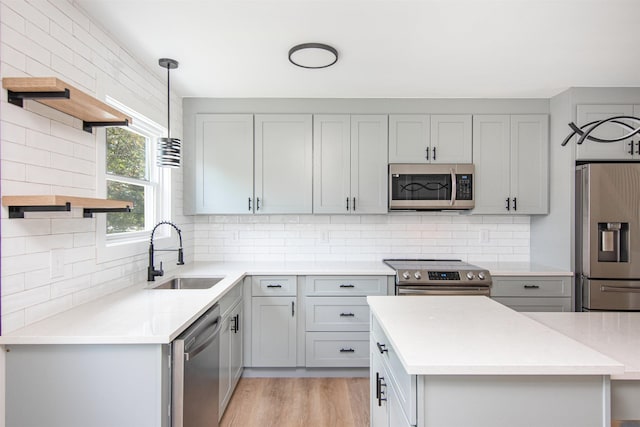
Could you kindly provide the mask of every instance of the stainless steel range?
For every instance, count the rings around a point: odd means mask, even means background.
[[[438,260],[434,259],[386,259],[382,261],[396,271],[396,295],[484,295],[489,296],[492,283],[490,272],[477,266],[453,259]]]

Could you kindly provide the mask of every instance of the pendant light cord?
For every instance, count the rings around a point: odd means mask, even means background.
[[[170,67],[167,67],[167,122],[168,138],[172,137],[171,136],[170,129],[170,76]]]

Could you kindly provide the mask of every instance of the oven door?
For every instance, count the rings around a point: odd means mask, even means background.
[[[473,196],[473,165],[439,164],[435,165],[413,164],[391,164],[389,172],[389,210],[440,209],[470,209],[474,207]]]
[[[396,295],[402,296],[423,295],[473,295],[490,296],[490,287],[486,286],[452,286],[430,285],[402,285],[400,286],[396,286]]]

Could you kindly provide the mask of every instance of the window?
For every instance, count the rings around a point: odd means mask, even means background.
[[[156,223],[162,220],[170,220],[170,170],[155,166],[156,140],[165,134],[166,130],[152,121],[122,104],[107,97],[107,103],[133,118],[129,127],[106,127],[99,135],[98,175],[104,177],[98,181],[98,192],[108,199],[133,201],[132,213],[110,213],[98,216],[97,224],[99,244],[99,259],[114,259],[133,255],[145,251],[149,237],[149,233]]]

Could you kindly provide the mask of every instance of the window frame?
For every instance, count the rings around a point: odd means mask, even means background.
[[[145,230],[137,231],[108,234],[106,228],[106,215],[96,215],[97,257],[97,262],[104,262],[138,255],[147,251],[152,228],[161,220],[171,220],[171,172],[169,168],[161,168],[156,165],[155,156],[157,149],[157,138],[162,136],[166,133],[166,129],[145,116],[131,109],[114,99],[107,96],[105,102],[132,118],[132,122],[126,129],[150,138],[146,148],[148,159],[148,171],[149,181],[147,181],[110,174],[106,172],[106,128],[98,128],[96,132],[97,148],[96,164],[97,190],[98,197],[107,198],[107,181],[122,182],[145,186]],[[170,234],[167,229],[159,230],[154,237],[154,242],[160,242],[169,238]],[[151,189],[151,194],[147,194],[147,189]]]

